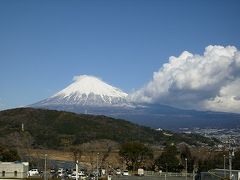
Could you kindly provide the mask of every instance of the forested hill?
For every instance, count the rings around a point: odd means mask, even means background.
[[[197,135],[178,134],[167,131],[158,131],[150,128],[137,125],[124,120],[116,119],[104,116],[87,115],[83,114],[81,115],[73,113],[61,111],[26,108],[19,108],[15,109],[0,111],[0,143],[2,143],[14,146],[15,143],[19,143],[19,141],[27,141],[30,146],[38,148],[60,149],[65,146],[76,145],[93,140],[109,139],[120,143],[132,141],[141,141],[142,143],[157,144],[155,145],[170,143],[176,143],[185,142],[189,144],[196,145],[203,143],[211,144],[214,142],[207,138]],[[22,124],[24,124],[24,131],[22,131]]]

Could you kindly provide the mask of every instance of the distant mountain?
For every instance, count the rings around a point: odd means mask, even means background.
[[[121,143],[132,141],[141,141],[142,143],[146,143],[158,145],[162,145],[168,143],[178,143],[185,142],[191,145],[200,145],[204,143],[212,145],[216,142],[210,139],[198,135],[190,134],[173,133],[169,131],[161,130],[161,131],[137,125],[124,120],[110,118],[104,116],[82,115],[68,112],[51,110],[46,110],[27,108],[19,108],[4,111],[0,111],[0,144],[6,144],[14,146],[21,143],[25,146],[25,144],[32,147],[41,148],[41,147],[58,149],[67,146],[72,146],[91,141],[106,139]],[[21,131],[22,127],[24,123],[24,131]]]
[[[164,105],[158,105],[154,104],[154,105],[141,106],[137,107],[132,111],[127,112],[118,114],[111,114],[112,117],[126,119],[136,123],[155,128],[161,127],[160,128],[172,130],[177,131],[181,128],[224,128],[228,129],[235,128],[240,128],[240,114],[232,113],[218,112],[208,111],[186,110],[176,108]]]
[[[64,89],[57,93],[51,97],[32,105],[33,106],[63,106],[67,105],[88,106],[95,106],[99,107],[108,106],[123,106],[127,105],[127,101],[126,98],[128,94],[115,87],[112,86],[93,76],[81,75],[83,76],[76,77],[78,78],[74,82]]]
[[[78,77],[75,81],[67,87],[51,97],[31,105],[29,106],[31,107],[47,109],[68,111],[70,112],[110,116],[111,117],[125,119],[130,121],[136,123],[154,128],[162,128],[172,130],[177,130],[180,128],[192,128],[196,127],[205,128],[207,127],[212,128],[233,128],[240,127],[240,114],[207,111],[185,110],[159,104],[136,104],[129,101],[127,92],[125,93],[119,89],[110,85],[95,77],[84,75]]]
[[[70,112],[100,115],[105,115],[110,117],[124,119],[134,123],[154,128],[159,128],[177,131],[181,128],[224,128],[228,129],[235,128],[240,128],[240,114],[206,111],[184,110],[163,105],[150,105],[146,106],[124,107],[98,107],[88,106],[66,105],[60,106],[45,106],[39,108],[57,110],[62,110]]]

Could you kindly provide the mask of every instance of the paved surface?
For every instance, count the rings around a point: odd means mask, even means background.
[[[117,177],[112,177],[112,180],[182,180],[186,180],[186,177],[166,177],[166,178],[162,176],[161,177],[159,176],[141,176],[143,177],[135,176],[121,176]],[[188,177],[188,180],[192,180],[192,178],[190,177]]]

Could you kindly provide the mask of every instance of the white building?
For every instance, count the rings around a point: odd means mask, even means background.
[[[29,167],[29,163],[27,162],[0,162],[0,179],[3,178],[26,178],[28,173]]]

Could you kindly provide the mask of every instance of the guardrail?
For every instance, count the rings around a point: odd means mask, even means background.
[[[168,172],[160,172],[148,171],[144,171],[144,175],[147,176],[164,176],[179,177],[185,177],[186,175],[186,173],[182,173]],[[194,175],[191,173],[187,173],[188,178],[189,177]]]

